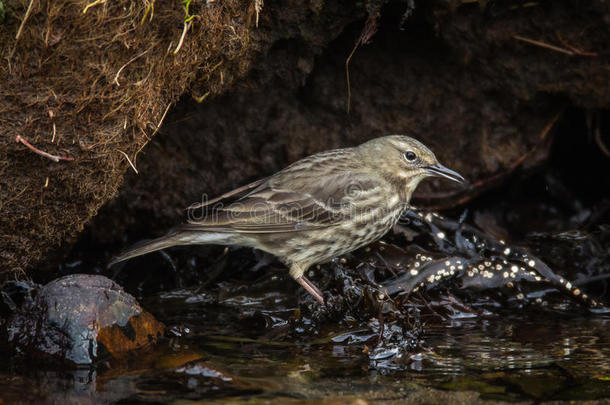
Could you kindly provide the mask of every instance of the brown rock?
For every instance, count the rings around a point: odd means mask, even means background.
[[[90,364],[100,356],[100,345],[111,355],[116,357],[156,341],[164,332],[164,325],[142,309],[133,296],[128,294],[118,285],[106,277],[93,275],[75,274],[56,279],[44,286],[31,286],[30,294],[34,299],[26,300],[24,304],[7,322],[7,340],[18,350],[30,354],[39,353],[69,360],[77,364]]]
[[[125,326],[114,324],[100,329],[97,337],[98,343],[103,345],[106,350],[114,357],[116,358],[136,349],[143,347],[157,340],[157,337],[162,334],[165,328],[163,324],[155,319],[150,313],[144,312],[130,318]]]

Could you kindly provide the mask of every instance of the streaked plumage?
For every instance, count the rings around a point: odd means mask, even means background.
[[[374,139],[357,147],[327,151],[304,158],[273,175],[232,191],[206,203],[191,207],[187,223],[173,230],[165,236],[134,247],[116,258],[111,264],[137,256],[176,245],[207,244],[240,245],[264,250],[278,257],[289,267],[291,276],[319,301],[323,303],[322,293],[302,274],[312,265],[324,262],[377,240],[390,230],[408,204],[413,192],[421,180],[430,176],[443,176],[455,181],[464,181],[461,176],[439,164],[433,153],[420,142],[406,136],[394,135]]]

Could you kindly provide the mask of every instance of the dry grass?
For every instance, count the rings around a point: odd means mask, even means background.
[[[117,190],[125,169],[135,166],[137,154],[156,132],[170,105],[195,84],[200,94],[218,95],[247,69],[251,56],[248,52],[251,9],[250,5],[231,0],[207,5],[201,1],[192,1],[188,11],[189,21],[185,23],[185,9],[181,2],[130,1],[16,0],[0,28],[0,120],[0,241],[0,274],[17,273],[39,261],[49,249],[77,232]],[[55,162],[35,154],[22,143],[14,142],[19,135],[50,155],[74,157],[74,161]]]

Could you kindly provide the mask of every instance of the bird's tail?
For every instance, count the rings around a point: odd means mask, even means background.
[[[203,244],[231,244],[230,235],[226,233],[218,232],[195,232],[188,230],[179,229],[171,231],[167,235],[151,240],[146,240],[138,243],[114,258],[109,262],[108,266],[139,256],[170,247],[180,245]]]

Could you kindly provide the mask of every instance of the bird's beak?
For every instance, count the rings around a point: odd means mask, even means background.
[[[427,167],[426,169],[429,174],[433,176],[445,177],[446,178],[455,181],[459,183],[463,183],[466,181],[463,176],[456,172],[446,167],[439,163],[435,164]]]

